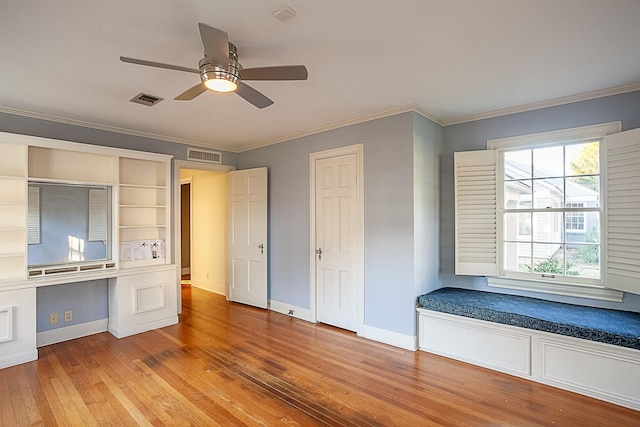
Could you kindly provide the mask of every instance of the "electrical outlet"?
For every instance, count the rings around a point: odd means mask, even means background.
[[[49,323],[50,325],[54,325],[58,324],[58,314],[56,313],[51,313],[49,316]]]
[[[72,321],[72,311],[70,310],[64,312],[64,321],[67,322]]]

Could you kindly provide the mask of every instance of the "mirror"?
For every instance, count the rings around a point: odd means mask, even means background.
[[[32,181],[28,184],[27,229],[28,253],[28,268],[35,267],[101,261],[111,259],[111,228],[112,206],[111,187],[107,186]]]

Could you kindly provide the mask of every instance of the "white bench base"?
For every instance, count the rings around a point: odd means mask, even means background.
[[[499,371],[599,399],[640,411],[640,350],[623,347],[550,333],[459,316],[418,308],[419,324],[419,349],[425,351]]]

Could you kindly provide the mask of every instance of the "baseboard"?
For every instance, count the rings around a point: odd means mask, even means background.
[[[287,315],[303,320],[307,321],[312,322],[311,311],[308,309],[306,309],[289,304],[280,302],[275,300],[270,300],[268,305],[270,310]]]
[[[95,321],[78,324],[37,333],[36,338],[36,343],[37,347],[53,344],[90,335],[107,331],[108,323],[108,319],[101,319]]]
[[[1,369],[13,366],[32,361],[37,360],[38,356],[38,349],[30,350],[29,351],[17,354],[13,354],[8,357],[0,357],[0,369]]]
[[[178,323],[178,315],[159,320],[152,322],[146,323],[125,329],[121,329],[115,328],[110,324],[108,326],[108,331],[117,338],[122,338],[140,333],[146,332],[152,330],[162,328],[168,326],[174,325]]]
[[[191,271],[190,267],[182,267],[181,270],[181,275],[183,275],[190,274],[191,272]]]
[[[226,288],[224,285],[220,285],[205,283],[204,285],[200,282],[192,279],[190,283],[192,287],[198,288],[206,291],[215,293],[224,296],[226,296]]]
[[[362,337],[372,340],[380,342],[397,347],[413,351],[417,351],[417,336],[406,335],[391,331],[370,326],[364,324]]]

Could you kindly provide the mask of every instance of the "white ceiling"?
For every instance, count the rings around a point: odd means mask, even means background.
[[[444,125],[510,111],[640,88],[640,0],[321,0],[132,0],[128,1],[26,0],[0,0],[0,111],[30,115],[233,151],[243,150],[366,119],[414,109]],[[197,22],[223,29],[237,46],[243,67],[305,64],[310,72],[308,81],[280,82],[246,82],[276,102],[261,111],[234,94],[205,93],[192,101],[173,101],[174,97],[198,82],[198,75],[121,63],[119,55],[195,68],[203,53]],[[153,108],[135,104],[128,101],[140,92],[166,98]],[[271,14],[285,4],[296,10],[296,16],[283,23]]]

